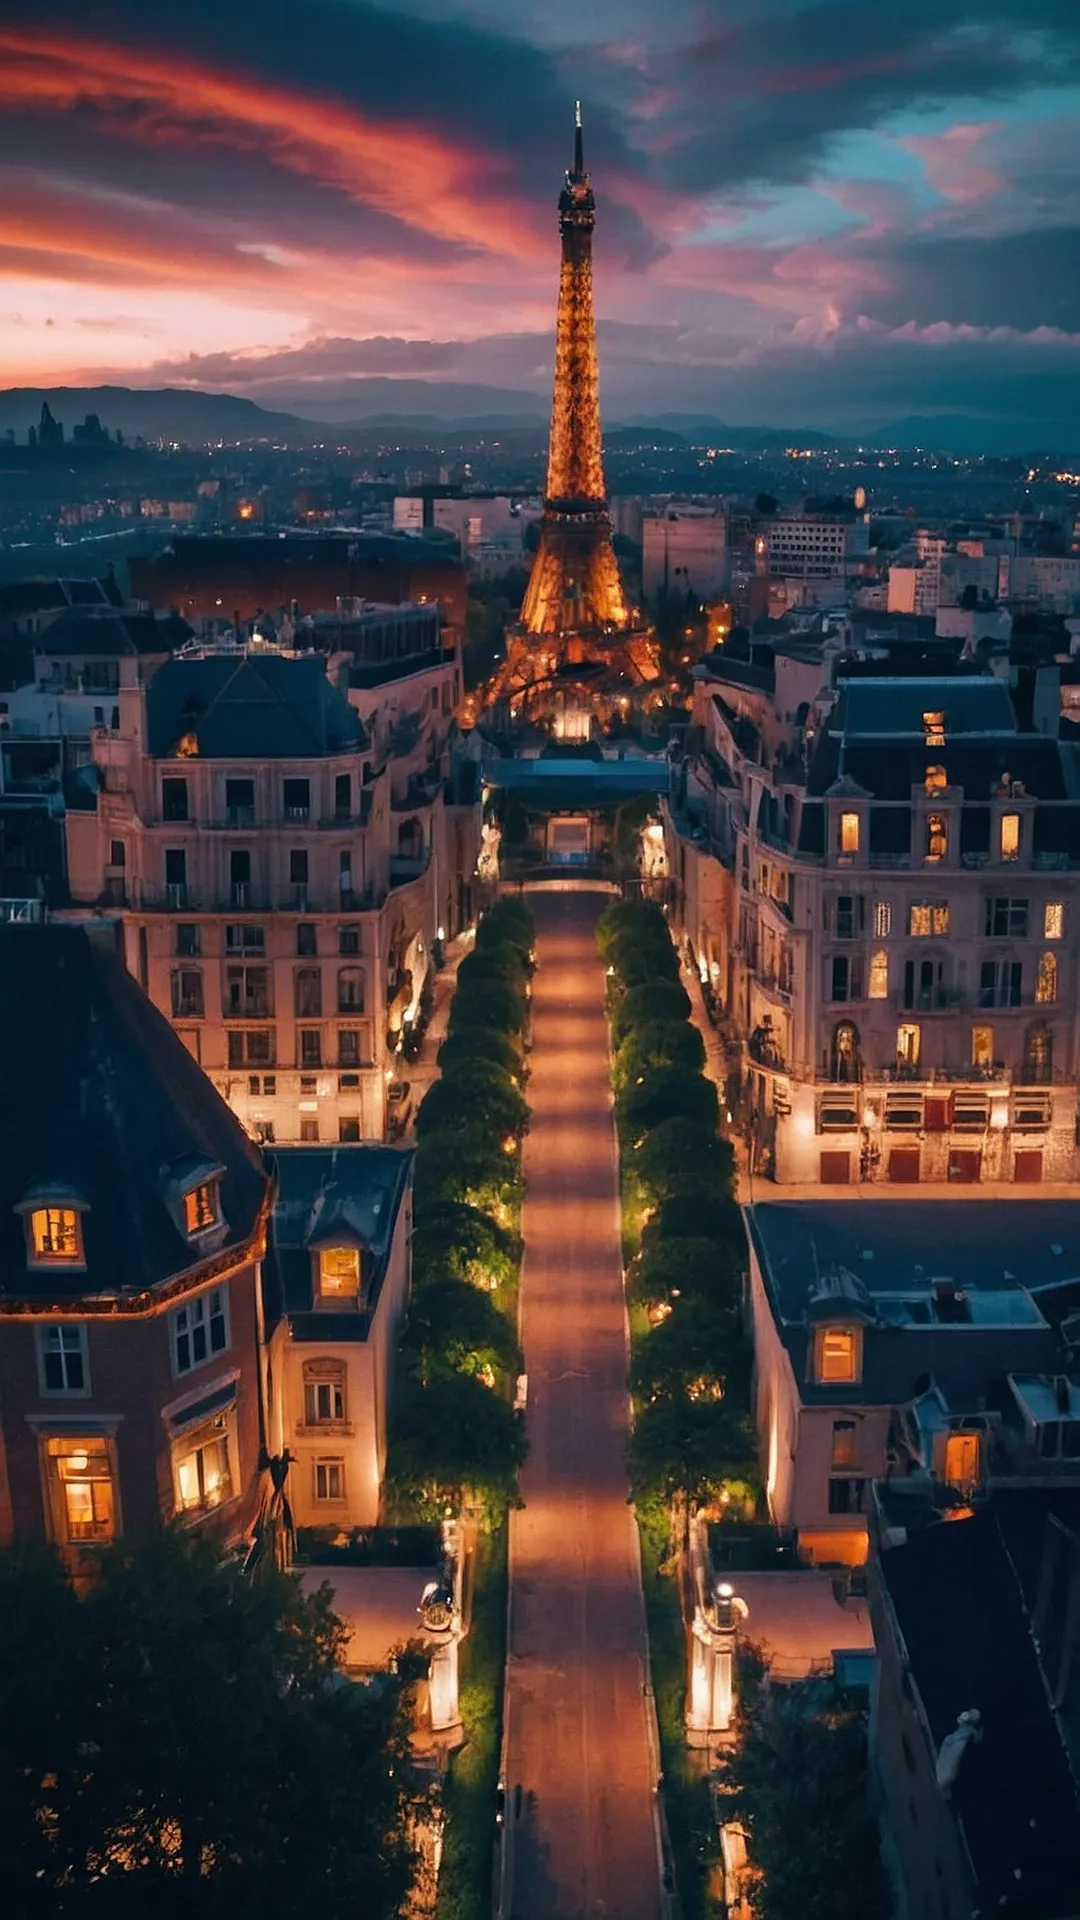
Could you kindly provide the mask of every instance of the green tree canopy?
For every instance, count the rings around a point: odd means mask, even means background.
[[[619,1046],[615,1059],[612,1077],[619,1092],[639,1077],[659,1067],[675,1067],[692,1072],[703,1071],[706,1061],[706,1051],[701,1032],[687,1020],[658,1020],[631,1031]]]
[[[679,975],[679,960],[665,931],[663,939],[626,937],[620,944],[614,962],[617,982],[621,988],[627,991],[659,981],[678,984]]]
[[[448,1026],[450,1035],[458,1033],[462,1028],[480,1026],[514,1036],[524,1032],[527,1018],[526,998],[503,979],[487,979],[474,984],[460,984],[451,1003]]]
[[[630,1378],[633,1395],[646,1404],[662,1399],[687,1399],[715,1397],[726,1388],[735,1331],[732,1313],[718,1311],[711,1301],[694,1298],[678,1299],[670,1316],[639,1341],[632,1361]]]
[[[663,979],[632,988],[622,996],[612,1010],[611,1026],[614,1044],[618,1047],[632,1031],[659,1021],[681,1021],[689,1018],[691,1007],[688,993],[677,979]]]
[[[612,897],[597,921],[596,937],[600,953],[610,963],[614,963],[617,951],[625,939],[646,938],[670,940],[668,925],[662,910],[656,902],[637,899],[625,899]]]
[[[520,1243],[516,1234],[499,1224],[480,1209],[461,1202],[433,1200],[417,1208],[412,1234],[412,1262],[414,1287],[419,1289],[452,1277],[485,1288],[504,1288],[514,1284],[520,1259]]]
[[[520,1086],[525,1076],[525,1072],[518,1044],[511,1038],[492,1028],[480,1026],[462,1026],[456,1033],[444,1040],[438,1051],[437,1063],[443,1072],[448,1072],[459,1066],[471,1066],[479,1062],[485,1062],[502,1069]]]
[[[406,1355],[414,1353],[421,1382],[428,1385],[434,1377],[450,1373],[481,1374],[489,1368],[493,1374],[517,1374],[520,1366],[520,1353],[508,1318],[493,1304],[490,1294],[462,1280],[450,1278],[434,1282],[414,1295],[409,1311],[405,1336]]]
[[[518,948],[524,958],[530,962],[535,939],[535,924],[530,909],[519,899],[508,895],[503,897],[480,919],[476,934],[476,950],[483,950],[488,946],[508,942]]]
[[[381,1689],[343,1685],[338,1672],[345,1631],[329,1610],[327,1590],[309,1599],[294,1579],[268,1566],[254,1582],[214,1542],[182,1530],[170,1530],[102,1552],[97,1579],[84,1598],[75,1597],[56,1561],[39,1553],[0,1554],[0,1781],[0,1847],[5,1863],[5,1905],[22,1920],[51,1916],[230,1916],[253,1920],[270,1913],[398,1915],[411,1882],[410,1817],[419,1801],[409,1757],[407,1712],[402,1683],[390,1677]]]
[[[456,1512],[467,1499],[486,1506],[492,1514],[501,1513],[518,1495],[518,1473],[527,1455],[527,1444],[523,1422],[504,1398],[472,1375],[458,1374],[432,1380],[426,1387],[407,1377],[400,1381],[392,1412],[387,1482],[392,1494],[404,1499],[425,1517],[440,1519],[448,1507]]]
[[[715,1133],[718,1117],[718,1100],[715,1084],[699,1072],[692,1072],[680,1067],[657,1067],[627,1085],[618,1102],[619,1124],[627,1139],[633,1141],[665,1121],[682,1117],[704,1132]]]
[[[708,1301],[715,1309],[735,1316],[740,1303],[740,1269],[728,1246],[707,1238],[685,1236],[652,1243],[639,1254],[630,1268],[628,1283],[631,1299],[649,1308],[672,1306],[678,1299]]]
[[[507,940],[493,940],[478,946],[460,961],[457,976],[457,987],[466,989],[476,986],[484,986],[491,979],[503,981],[522,993],[533,971],[519,947]]]
[[[727,1481],[742,1481],[754,1472],[753,1434],[748,1420],[724,1399],[705,1398],[695,1401],[664,1398],[642,1408],[635,1420],[630,1449],[631,1486],[635,1499],[685,1500],[691,1507],[717,1500]]]
[[[676,1198],[662,1200],[645,1226],[642,1237],[643,1250],[648,1251],[663,1241],[683,1237],[706,1238],[719,1242],[735,1265],[741,1267],[746,1263],[746,1238],[740,1211],[732,1195],[705,1186],[681,1188]]]
[[[489,1213],[501,1208],[515,1209],[523,1191],[517,1154],[508,1154],[486,1131],[472,1124],[451,1131],[441,1130],[428,1135],[418,1146],[415,1165],[416,1206],[418,1215],[439,1202],[461,1202]]]
[[[527,1126],[529,1110],[527,1104],[509,1076],[496,1067],[477,1062],[471,1067],[461,1066],[432,1083],[415,1116],[417,1140],[422,1140],[442,1129],[476,1125],[498,1140],[520,1136]]]
[[[634,1167],[642,1186],[655,1206],[679,1195],[705,1187],[712,1188],[719,1196],[730,1197],[733,1191],[734,1157],[729,1143],[704,1133],[693,1121],[679,1117],[665,1120],[648,1133],[633,1155]]]

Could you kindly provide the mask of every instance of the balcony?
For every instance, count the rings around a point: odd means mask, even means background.
[[[253,827],[255,823],[255,809],[253,805],[227,806],[225,824],[227,828],[242,829]]]
[[[899,992],[891,996],[891,1003],[895,1011],[902,1013],[931,1013],[957,1010],[966,1004],[967,996],[961,987],[934,986],[915,989],[912,993]]]
[[[188,889],[185,882],[172,882],[165,885],[165,902],[167,910],[174,911],[182,911],[188,907]]]
[[[17,924],[40,924],[45,918],[44,902],[39,899],[0,898],[0,923]]]
[[[430,855],[428,851],[416,856],[400,854],[391,856],[389,862],[390,882],[391,886],[399,885],[415,879],[423,875],[428,867]]]
[[[766,993],[786,1004],[790,1004],[793,990],[791,981],[788,976],[765,970],[753,972],[752,983]]]
[[[287,823],[306,823],[310,817],[310,807],[306,805],[284,806],[284,818]]]

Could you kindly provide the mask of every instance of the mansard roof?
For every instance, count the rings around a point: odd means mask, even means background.
[[[359,751],[369,745],[366,729],[342,692],[328,680],[322,655],[299,657],[270,653],[253,656],[216,655],[165,662],[151,679],[147,696],[148,751],[154,759],[175,756],[182,741],[192,742],[198,758],[227,760],[308,759]]]

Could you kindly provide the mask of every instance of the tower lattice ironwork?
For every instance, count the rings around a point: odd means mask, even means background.
[[[584,160],[580,106],[576,114],[574,161],[559,201],[561,260],[556,339],[554,385],[546,489],[537,551],[521,613],[521,626],[534,635],[599,632],[626,628],[627,613],[612,541],[603,473],[598,368],[592,285],[592,242],[595,223],[595,199]]]

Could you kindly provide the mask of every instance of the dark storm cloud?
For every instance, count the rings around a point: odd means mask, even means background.
[[[1080,228],[1052,229],[975,238],[930,236],[898,241],[881,259],[890,281],[888,292],[868,294],[860,304],[870,317],[898,324],[911,319],[923,326],[941,322],[1031,331],[1044,326],[1080,334]]]

